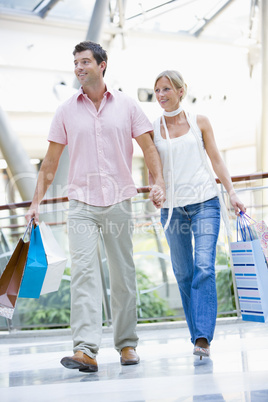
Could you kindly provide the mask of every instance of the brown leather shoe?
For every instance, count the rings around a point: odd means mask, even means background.
[[[121,350],[121,356],[120,360],[122,365],[131,365],[138,364],[140,360],[139,356],[137,355],[136,350],[132,347],[126,347]]]
[[[91,358],[87,355],[81,351],[77,351],[72,357],[66,357],[62,358],[61,363],[64,367],[71,369],[79,369],[79,371],[88,372],[97,372],[98,370],[97,362],[96,360]]]

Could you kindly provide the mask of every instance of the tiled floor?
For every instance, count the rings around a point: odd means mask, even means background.
[[[138,330],[140,342],[137,350],[141,358],[141,364],[133,366],[120,366],[119,356],[113,348],[112,334],[110,330],[104,330],[102,346],[98,358],[99,371],[95,373],[82,373],[76,370],[69,370],[61,366],[59,362],[63,356],[72,354],[72,344],[69,330],[59,331],[39,332],[37,337],[34,331],[14,334],[0,333],[0,402],[17,402],[94,401],[124,402],[161,401],[169,402],[182,401],[268,401],[268,324],[246,323],[236,319],[217,321],[215,337],[212,346],[211,358],[200,360],[192,355],[192,349],[187,328],[179,323],[141,325]]]

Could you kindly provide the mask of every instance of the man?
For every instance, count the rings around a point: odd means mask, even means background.
[[[107,55],[100,45],[86,40],[76,46],[73,53],[74,59],[75,73],[81,85],[80,90],[58,108],[53,120],[48,138],[49,144],[48,150],[41,167],[33,200],[26,217],[28,221],[34,217],[37,223],[39,218],[39,205],[54,177],[64,147],[68,144],[70,161],[68,195],[70,201],[69,206],[68,228],[70,252],[72,262],[71,273],[71,321],[74,355],[61,360],[62,365],[68,368],[88,372],[96,372],[98,368],[96,358],[100,346],[102,329],[102,302],[101,281],[97,250],[99,231],[102,231],[110,271],[111,305],[115,348],[120,354],[121,365],[137,364],[139,360],[136,350],[138,339],[136,332],[136,282],[132,251],[131,199],[137,192],[131,174],[133,149],[132,138],[134,137],[143,151],[146,163],[153,177],[155,183],[150,192],[150,197],[156,206],[160,207],[165,199],[165,188],[162,175],[162,166],[150,134],[152,126],[136,102],[120,91],[109,90],[105,85],[104,76],[107,64]]]

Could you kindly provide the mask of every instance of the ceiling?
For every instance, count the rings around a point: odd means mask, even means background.
[[[257,41],[258,30],[256,21],[258,12],[259,0],[173,0],[169,1],[149,0],[109,0],[108,3],[104,27],[106,31],[110,29],[114,32],[122,33],[140,31],[150,33],[166,33],[191,37],[198,37],[204,39],[211,39],[222,42],[230,43],[245,42],[249,40]],[[95,0],[0,0],[0,13],[14,13],[22,15],[33,15],[37,18],[48,19],[53,19],[85,23],[89,23],[95,4]]]
[[[232,172],[255,171],[255,161],[249,162],[255,142],[255,122],[259,113],[260,66],[259,37],[259,0],[174,0],[168,1],[148,0],[50,0],[0,0],[0,105],[7,113],[14,130],[23,141],[31,157],[43,158],[44,146],[51,119],[57,106],[73,90],[73,61],[71,53],[74,45],[86,36],[95,5],[106,2],[103,28],[104,35],[100,42],[109,53],[109,67],[106,78],[111,86],[121,88],[131,96],[137,99],[137,89],[152,89],[154,77],[162,70],[175,68],[182,72],[188,85],[188,107],[209,116],[215,128],[220,149],[225,151]],[[142,107],[152,121],[159,114],[158,105],[151,102],[143,102]],[[231,157],[233,147],[244,147],[243,156],[247,166],[237,158],[237,151]],[[37,89],[43,96],[36,96]],[[108,40],[112,46],[105,47]],[[227,113],[229,119],[222,119]]]

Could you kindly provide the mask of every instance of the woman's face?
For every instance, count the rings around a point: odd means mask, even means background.
[[[177,89],[175,90],[173,86],[171,85],[170,80],[166,77],[161,77],[157,82],[155,86],[155,90],[156,98],[162,108],[166,111],[173,111],[177,109],[179,107],[180,99],[183,93],[183,88]]]

